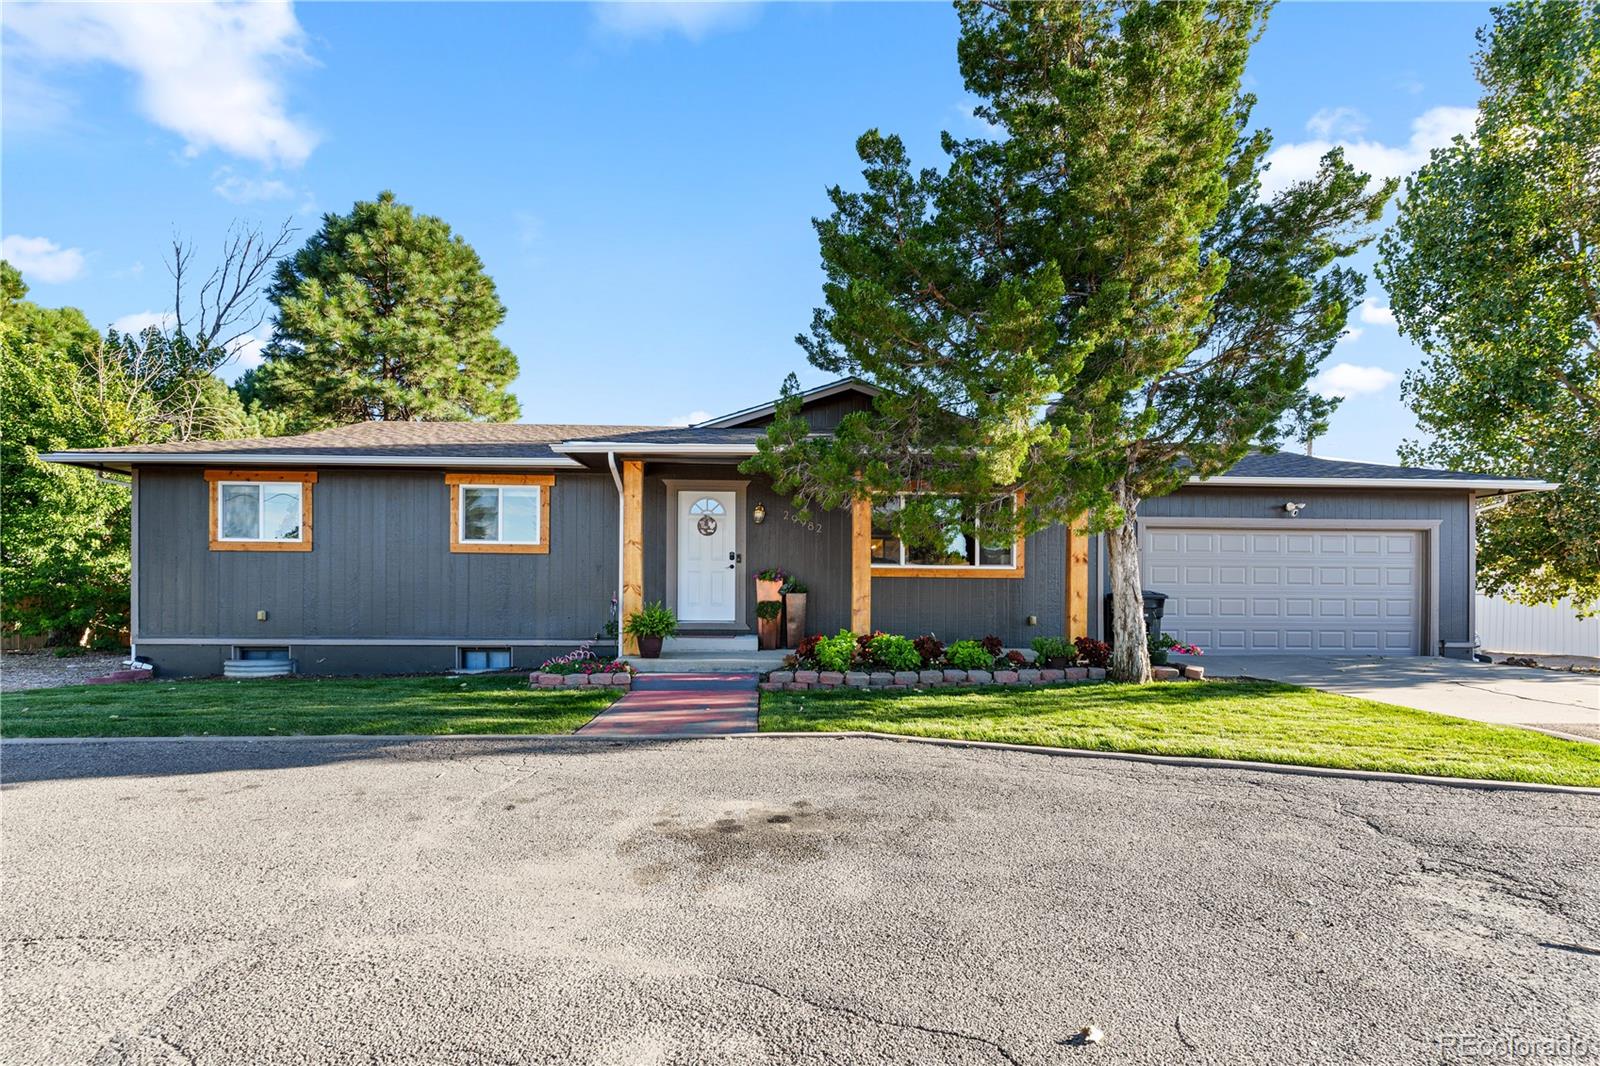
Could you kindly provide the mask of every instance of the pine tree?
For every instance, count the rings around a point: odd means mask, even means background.
[[[319,231],[296,253],[280,262],[269,294],[278,312],[273,339],[264,352],[265,362],[245,380],[241,395],[284,417],[291,432],[363,420],[506,421],[518,417],[518,402],[505,388],[517,373],[517,358],[493,335],[506,313],[477,253],[440,218],[418,214],[385,191],[374,201],[357,202],[348,214],[327,214]]]

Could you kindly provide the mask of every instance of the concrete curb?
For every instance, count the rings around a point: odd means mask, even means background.
[[[719,741],[819,739],[844,740],[870,740],[999,751],[1063,758],[1096,759],[1206,769],[1216,769],[1484,790],[1600,796],[1600,787],[1462,778],[1238,760],[1105,751],[857,731],[832,732],[804,731],[722,734],[679,733],[638,736],[607,734],[409,734],[387,735],[359,734],[311,735],[55,738],[14,738],[0,740],[0,750],[14,745],[36,746],[135,743],[316,743],[452,741],[543,742],[575,742],[581,744],[638,744],[665,741]]]

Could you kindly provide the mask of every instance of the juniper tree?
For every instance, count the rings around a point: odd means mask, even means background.
[[[906,540],[931,539],[950,519],[941,498],[958,497],[962,515],[978,515],[999,492],[1024,490],[1014,518],[1018,535],[1086,514],[1090,529],[1107,532],[1112,561],[1114,674],[1148,681],[1134,525],[1141,500],[1230,467],[1250,448],[1323,427],[1331,406],[1305,387],[1363,293],[1363,278],[1336,262],[1364,243],[1394,186],[1372,183],[1332,151],[1315,174],[1263,201],[1259,181],[1271,135],[1247,128],[1254,99],[1239,86],[1249,48],[1264,26],[1266,5],[1252,2],[995,4],[958,2],[960,68],[993,135],[961,139],[944,134],[945,168],[914,170],[899,138],[870,131],[857,141],[866,190],[830,189],[833,213],[815,222],[827,281],[809,334],[798,338],[811,365],[881,386],[872,411],[847,416],[830,438],[812,438],[799,414],[796,382],[787,381],[775,421],[748,469],[767,471],[804,506],[835,507],[858,495],[879,501],[915,486],[924,492],[884,519]]]

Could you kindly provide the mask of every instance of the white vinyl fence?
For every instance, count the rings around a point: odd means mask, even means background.
[[[1566,600],[1555,606],[1530,606],[1478,594],[1476,598],[1476,622],[1480,646],[1483,650],[1510,653],[1571,655],[1600,657],[1600,616],[1581,620]]]

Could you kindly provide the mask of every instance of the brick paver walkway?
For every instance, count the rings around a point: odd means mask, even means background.
[[[632,690],[578,731],[584,735],[647,736],[683,734],[712,736],[757,731],[758,692],[756,674],[639,674],[634,678]]]

